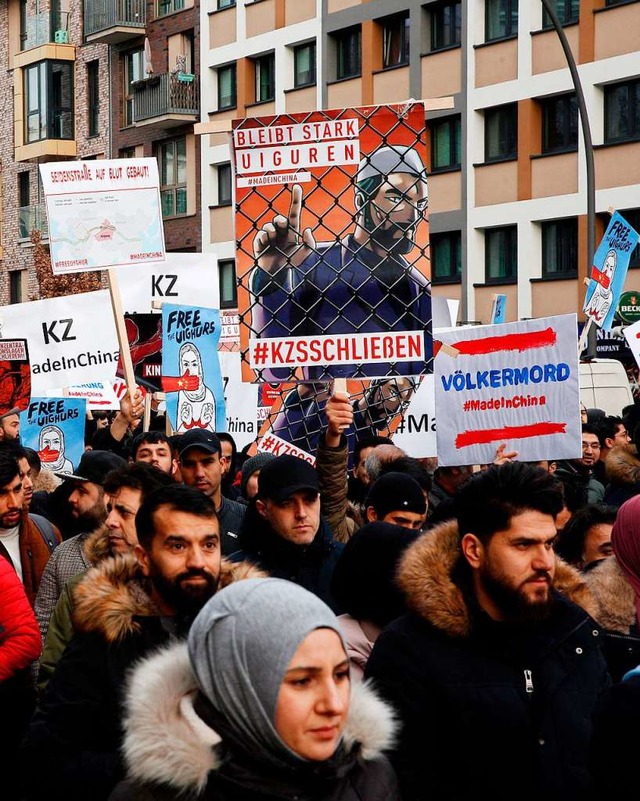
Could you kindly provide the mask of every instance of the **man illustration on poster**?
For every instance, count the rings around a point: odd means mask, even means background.
[[[42,466],[48,470],[73,475],[73,466],[71,461],[66,457],[65,440],[64,433],[61,428],[56,425],[51,424],[43,427],[40,432],[38,454],[42,462]]]
[[[425,331],[425,361],[393,363],[302,367],[295,376],[306,381],[329,380],[333,377],[351,377],[417,375],[424,372],[431,359],[430,339],[427,333],[431,320],[430,281],[405,258],[415,246],[418,226],[425,217],[428,200],[427,173],[418,151],[406,145],[382,146],[361,160],[355,178],[355,229],[339,241],[316,243],[310,227],[302,229],[303,193],[300,185],[292,186],[288,216],[277,215],[256,234],[253,243],[255,266],[249,281],[252,305],[251,336],[262,338],[399,331]],[[262,380],[279,381],[291,378],[289,368],[274,368],[261,371]]]
[[[181,347],[179,353],[180,376],[197,376],[198,380],[196,389],[179,389],[177,408],[178,410],[177,418],[179,425],[177,432],[183,433],[193,428],[200,428],[215,431],[216,421],[216,411],[214,395],[210,389],[205,385],[205,381],[200,351],[192,342],[186,342]]]

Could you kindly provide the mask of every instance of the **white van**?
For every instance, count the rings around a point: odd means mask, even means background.
[[[595,359],[588,362],[580,362],[579,366],[580,388],[580,398],[586,408],[598,408],[603,410],[609,415],[620,415],[623,408],[634,402],[633,394],[629,382],[625,368],[620,361],[613,359]]]

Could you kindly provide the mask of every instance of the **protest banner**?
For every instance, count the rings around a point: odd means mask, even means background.
[[[48,398],[34,397],[21,415],[21,444],[38,452],[43,468],[51,471],[72,475],[84,451],[84,444],[86,409],[86,400],[82,398]]]
[[[31,365],[32,395],[37,396],[46,396],[48,390],[87,382],[105,380],[114,376],[118,357],[118,344],[107,290],[85,293],[4,306],[0,308],[0,324],[3,338],[26,337]]]
[[[151,392],[161,391],[162,353],[162,318],[160,314],[154,313],[145,314],[125,314],[124,319],[128,340],[135,380],[138,386],[143,386]],[[124,367],[119,359],[116,371],[117,377],[124,377]]]
[[[234,352],[226,352],[219,349],[218,353],[223,382],[226,413],[226,426],[217,430],[227,432],[232,435],[239,450],[253,442],[258,434],[258,420],[257,399],[259,386],[243,383],[241,375],[240,354],[238,350]]]
[[[436,433],[438,463],[447,466],[492,463],[499,444],[506,443],[507,450],[516,450],[520,461],[579,458],[581,454],[581,439],[576,315],[570,314],[491,326],[477,326],[440,333],[441,346],[435,358],[435,396],[438,425]]]
[[[0,339],[0,414],[5,414],[13,409],[21,411],[27,406],[31,393],[31,375],[27,339]]]
[[[77,385],[46,390],[46,395],[50,398],[85,398],[87,405],[87,409],[91,411],[107,411],[119,408],[119,401],[110,382],[104,381],[95,381]]]
[[[210,253],[173,253],[167,253],[164,263],[142,264],[118,268],[117,273],[122,306],[124,313],[150,313],[156,304],[166,302],[183,305],[189,305],[216,308],[218,304],[217,279],[217,257]]]
[[[623,334],[637,364],[640,366],[640,321],[635,323],[624,328]]]
[[[421,382],[393,433],[393,442],[408,455],[416,458],[433,457],[437,455],[434,375],[430,374],[422,377]]]
[[[506,318],[506,310],[507,294],[494,294],[492,300],[492,305],[490,317],[490,324],[500,324],[505,322]]]
[[[392,377],[422,374],[431,370],[431,305],[427,208],[427,138],[423,103],[408,103],[401,106],[383,106],[242,119],[233,121],[233,150],[235,177],[238,294],[244,381],[326,381],[336,378]]]
[[[212,431],[224,430],[226,423],[226,413],[222,378],[218,353],[218,346],[221,330],[219,310],[178,305],[165,303],[162,307],[162,387],[166,395],[167,416],[174,430],[180,434],[196,427]]]
[[[595,324],[605,330],[610,330],[625,281],[631,254],[638,242],[639,235],[619,213],[614,212],[594,256],[589,283],[586,292],[583,310],[588,320],[580,340],[585,342],[590,324]]]
[[[160,202],[158,164],[155,158],[52,162],[39,165],[47,210],[52,271],[54,275],[96,270],[122,265],[164,261],[164,235]]]

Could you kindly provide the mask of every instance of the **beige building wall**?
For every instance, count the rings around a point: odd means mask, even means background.
[[[453,49],[422,56],[421,62],[422,97],[427,98],[443,97],[460,93],[462,84],[461,69],[461,49]]]
[[[578,153],[567,153],[550,156],[532,159],[532,176],[531,180],[532,188],[532,198],[569,194],[575,194],[578,190]]]
[[[640,51],[640,5],[636,3],[630,3],[607,9],[606,13],[595,14],[595,24],[594,51],[596,59],[604,59],[619,55]]]
[[[518,201],[518,164],[515,160],[493,164],[475,165],[475,197],[477,206],[493,205]]]
[[[493,299],[494,294],[506,294],[507,298],[506,303],[506,322],[512,322],[518,320],[517,309],[517,285],[513,284],[503,285],[499,284],[497,285],[487,285],[479,287],[475,287],[475,296],[476,312],[474,316],[475,320],[483,324],[488,324],[491,318]]]
[[[451,171],[453,172],[435,173],[429,176],[429,210],[434,213],[451,211],[461,209],[462,205],[461,189],[462,183],[462,171]]]
[[[518,77],[518,41],[512,39],[477,48],[472,52],[475,59],[475,87],[481,87],[514,80]]]
[[[549,31],[537,32],[532,36],[532,64],[531,69],[533,75],[566,68],[567,64],[565,55],[557,33],[553,30]],[[572,26],[564,29],[573,56],[578,62],[579,56],[579,39],[580,33],[579,26]]]

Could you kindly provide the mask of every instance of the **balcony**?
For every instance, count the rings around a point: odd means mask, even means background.
[[[54,12],[48,11],[26,17],[26,27],[21,31],[20,44],[21,51],[31,50],[46,44],[69,44],[68,25],[69,12]]]
[[[41,234],[42,240],[47,240],[49,236],[48,223],[45,204],[41,204],[31,205],[19,208],[19,226],[18,239],[22,242],[29,242],[32,230],[38,230]]]
[[[194,75],[181,73],[164,73],[133,83],[133,119],[136,126],[160,124],[164,127],[171,127],[196,122],[199,118],[199,83]]]
[[[84,0],[84,33],[86,42],[97,42],[109,44],[118,44],[143,35],[145,31],[146,19],[146,0]]]

